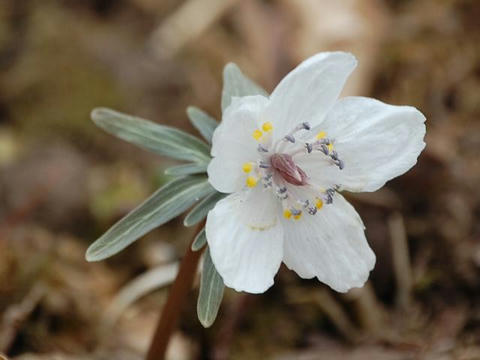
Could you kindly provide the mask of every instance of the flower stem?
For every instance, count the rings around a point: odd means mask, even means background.
[[[177,324],[182,309],[186,301],[188,293],[191,289],[202,251],[192,251],[190,243],[180,265],[180,268],[176,278],[170,290],[167,301],[163,308],[145,360],[163,360],[165,356],[166,351],[171,335]],[[196,234],[203,228],[204,224],[202,222],[197,229]],[[194,235],[192,242],[195,238]]]

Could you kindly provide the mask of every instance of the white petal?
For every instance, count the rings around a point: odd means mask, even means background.
[[[274,123],[274,135],[276,139],[283,137],[297,125],[302,122],[309,122],[312,127],[321,122],[328,111],[335,103],[342,89],[347,78],[356,66],[357,62],[352,54],[341,52],[324,52],[313,56],[303,62],[286,76],[276,87],[270,97],[270,102],[265,113],[265,118]]]
[[[335,165],[325,166],[315,166],[315,158],[319,159],[323,154],[315,154],[309,161],[303,170],[314,178],[331,179],[344,189],[351,191],[375,191],[384,185],[387,181],[404,173],[416,164],[418,157],[425,146],[424,140],[425,132],[425,116],[415,108],[410,106],[395,106],[386,104],[374,99],[359,97],[348,97],[338,101],[328,114],[324,122],[315,129],[325,131],[328,137],[335,139],[334,147],[345,164],[344,170],[339,170]]]
[[[267,290],[273,283],[273,279],[281,263],[283,255],[283,230],[278,218],[279,211],[277,202],[269,191],[265,191],[258,185],[256,188],[233,194],[218,202],[213,210],[209,212],[206,225],[206,234],[213,262],[217,270],[223,279],[225,285],[239,291],[243,291],[251,293],[261,293]]]
[[[364,234],[364,226],[359,216],[350,204],[339,194],[335,194],[333,204],[325,205],[313,216],[305,214],[301,219],[296,221],[288,220],[283,220],[285,236],[284,247],[284,261],[287,267],[295,271],[303,278],[317,277],[320,281],[325,283],[335,290],[343,293],[354,287],[361,287],[366,281],[375,263],[375,256],[368,244]]]
[[[207,170],[210,182],[214,188],[220,192],[229,193],[240,190],[244,185],[245,179],[245,175],[242,170],[242,166],[245,162],[256,161],[258,157],[257,148],[258,144],[252,136],[253,132],[258,128],[258,121],[260,114],[264,109],[269,99],[262,96],[246,96],[248,97],[235,98],[225,112],[222,121],[213,134],[211,155],[214,157],[210,163]]]

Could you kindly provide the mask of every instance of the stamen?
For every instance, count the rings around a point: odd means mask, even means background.
[[[294,135],[288,135],[284,137],[284,140],[288,141],[292,143],[295,143],[296,140],[295,139],[293,136]]]
[[[288,199],[289,195],[288,197],[288,193],[277,193],[277,197],[281,200],[285,200]]]
[[[289,196],[286,187],[279,187],[277,186],[275,190],[276,192],[277,197],[282,200],[286,200]]]
[[[318,210],[322,208],[323,206],[323,202],[322,200],[317,198],[315,204],[316,209],[318,209]]]
[[[332,204],[333,202],[333,196],[335,192],[335,190],[331,189],[327,189],[326,192],[326,203],[328,204]]]
[[[307,208],[309,205],[309,201],[307,200],[298,200],[297,202],[302,206],[305,208]]]
[[[260,140],[263,135],[262,131],[261,131],[257,129],[258,130],[255,130],[252,134],[253,138],[258,141],[259,140]]]
[[[272,174],[270,173],[263,177],[262,180],[264,187],[267,188],[272,187],[273,183]]]
[[[297,216],[301,214],[303,212],[300,210],[295,208],[291,208],[290,210],[292,214],[292,215]]]
[[[292,213],[289,209],[285,209],[283,213],[283,215],[286,219],[290,219],[292,217]]]
[[[310,143],[306,143],[305,146],[307,150],[307,153],[311,153],[313,149],[313,145]]]
[[[301,218],[302,214],[302,212],[301,212],[296,215],[294,215],[294,219],[297,220],[299,220]]]
[[[273,130],[273,126],[271,122],[265,122],[262,126],[263,131],[268,132],[272,131]]]
[[[300,125],[302,125],[303,129],[308,130],[312,129],[311,128],[309,123],[308,122],[304,122]]]
[[[327,145],[323,144],[321,144],[320,149],[320,151],[324,153],[326,155],[330,154],[329,153],[329,149]]]
[[[265,169],[270,168],[270,164],[264,161],[260,161],[259,163],[259,167]]]
[[[246,185],[251,188],[255,187],[257,185],[258,179],[256,177],[252,176],[248,176],[246,180]]]
[[[261,152],[265,152],[265,153],[269,151],[266,147],[261,144],[259,144],[257,148],[257,151]]]
[[[317,208],[315,207],[309,207],[308,209],[308,213],[311,215],[315,215],[317,212]]]
[[[247,173],[251,172],[252,168],[253,168],[253,164],[250,162],[248,162],[243,164],[242,169],[245,173]]]
[[[325,131],[321,131],[316,135],[316,139],[319,140],[325,138],[326,134]]]

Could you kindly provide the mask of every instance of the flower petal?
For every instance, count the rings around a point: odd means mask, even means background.
[[[328,114],[324,122],[314,130],[325,131],[329,138],[335,139],[334,148],[344,162],[345,167],[341,171],[336,165],[315,166],[315,158],[324,157],[323,154],[316,154],[309,160],[309,164],[302,163],[304,171],[314,179],[332,179],[343,189],[351,191],[375,191],[384,185],[387,181],[404,173],[416,164],[418,157],[425,146],[424,140],[425,132],[425,116],[414,107],[389,105],[374,99],[359,97],[348,97],[338,101]]]
[[[271,193],[259,187],[230,195],[217,203],[214,209],[209,212],[206,225],[206,234],[213,262],[226,285],[238,291],[243,291],[251,293],[261,293],[267,290],[273,283],[273,279],[281,263],[283,255],[283,230],[277,216],[279,212],[278,205]]]
[[[265,113],[265,117],[274,124],[274,135],[276,139],[283,137],[297,125],[302,122],[309,122],[312,127],[321,122],[328,111],[334,104],[343,88],[345,81],[356,66],[357,62],[352,54],[341,52],[324,52],[313,56],[303,62],[286,76],[276,87],[270,97],[270,102]]]
[[[361,287],[366,281],[375,263],[375,256],[368,244],[364,234],[364,226],[359,216],[351,205],[339,194],[335,194],[333,204],[326,205],[314,216],[306,215],[297,221],[283,220],[285,236],[284,247],[284,261],[287,267],[295,271],[303,278],[310,278],[317,277],[320,281],[325,283],[335,290],[343,293],[354,287]]]
[[[229,193],[240,190],[244,185],[245,175],[242,171],[242,165],[243,163],[257,160],[258,156],[257,148],[258,144],[252,136],[253,131],[258,128],[258,121],[260,114],[264,109],[269,100],[265,97],[258,95],[235,98],[225,111],[222,121],[213,134],[211,155],[214,156],[209,165],[207,170],[210,182],[214,188],[220,192]]]

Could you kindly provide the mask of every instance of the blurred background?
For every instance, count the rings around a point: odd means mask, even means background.
[[[427,146],[415,168],[374,194],[347,195],[366,223],[367,237],[379,260],[367,286],[341,295],[314,280],[302,280],[284,267],[277,276],[275,286],[262,295],[250,296],[228,291],[214,327],[204,330],[196,318],[196,288],[193,292],[170,346],[168,359],[353,359],[357,360],[436,359],[480,359],[480,89],[480,1],[469,0],[1,0],[0,5],[0,351],[17,360],[142,359],[168,291],[168,284],[193,232],[175,220],[149,234],[122,253],[102,263],[85,263],[84,253],[89,244],[168,179],[161,172],[172,163],[105,134],[89,120],[89,113],[95,106],[106,106],[194,132],[184,112],[187,105],[197,105],[218,118],[220,111],[221,76],[224,64],[232,60],[268,91],[300,61],[317,52],[336,49],[352,51],[361,63],[349,82],[344,94],[370,96],[389,103],[414,105],[427,116]]]

